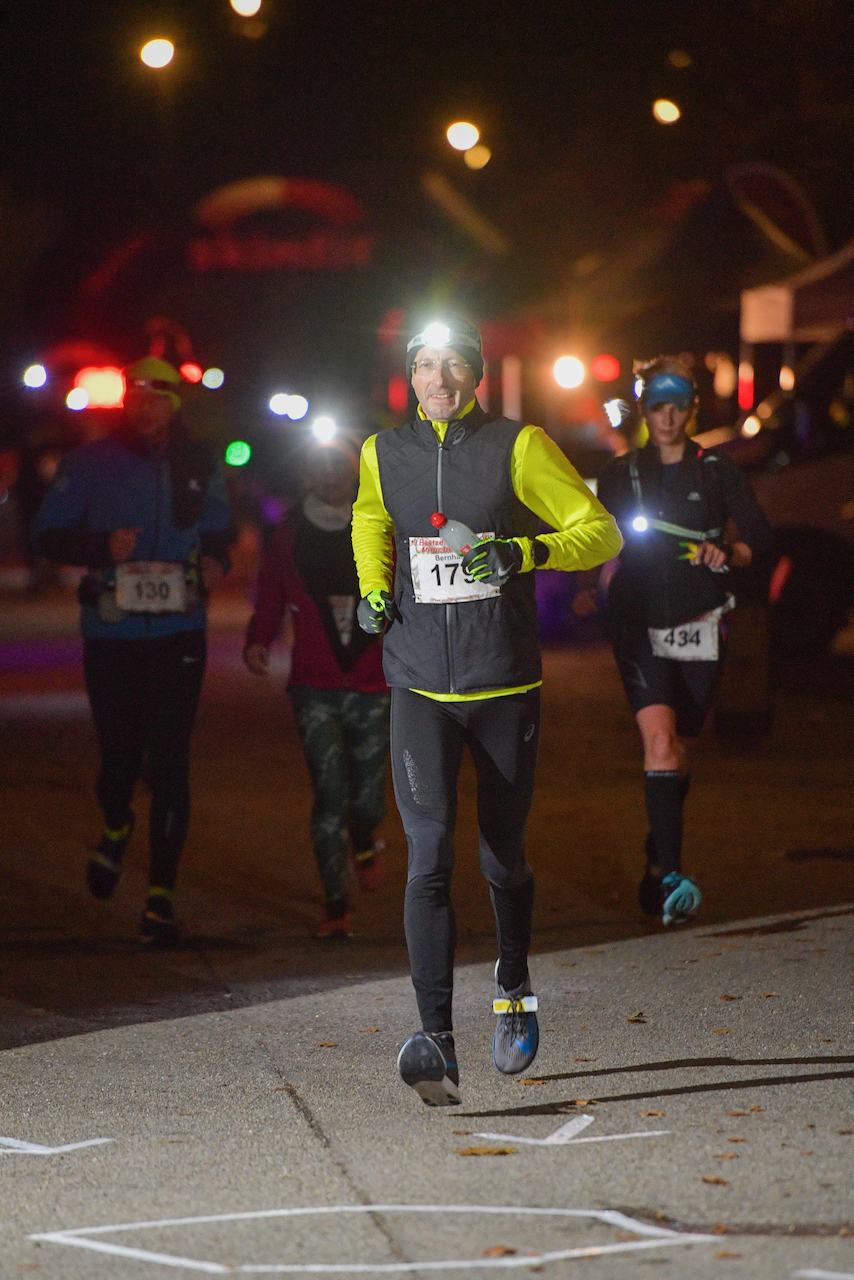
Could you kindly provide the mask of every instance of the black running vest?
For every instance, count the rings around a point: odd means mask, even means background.
[[[464,603],[428,604],[414,601],[408,538],[437,535],[429,519],[436,510],[469,526],[475,532],[493,531],[498,538],[537,535],[540,519],[516,497],[512,484],[512,453],[523,424],[503,418],[492,420],[476,405],[464,418],[449,423],[443,444],[429,421],[419,420],[377,435],[376,448],[383,502],[395,525],[396,563],[394,594],[401,616],[387,631],[384,642],[384,672],[388,685],[436,693],[473,694],[534,684],[542,677],[533,571],[511,577],[498,596]]]

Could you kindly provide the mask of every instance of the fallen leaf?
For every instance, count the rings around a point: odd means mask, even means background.
[[[837,1130],[838,1134],[846,1136],[854,1133],[854,1130],[850,1129]]]
[[[585,1099],[575,1099],[571,1105],[580,1106],[585,1106],[596,1105],[595,1100]]]
[[[167,1140],[167,1144],[178,1144],[185,1143],[189,1141],[189,1139],[177,1139]]]
[[[459,1156],[503,1156],[516,1153],[516,1148],[511,1146],[494,1147],[480,1146],[472,1146],[458,1150]]]
[[[713,1229],[711,1234],[718,1235],[726,1235],[728,1231],[728,1227],[724,1224],[720,1224]]]
[[[371,1027],[369,1028],[360,1029],[360,1033],[375,1033],[379,1032],[380,1028],[378,1027]]]
[[[472,1131],[468,1130],[463,1130],[456,1129],[452,1130],[453,1135],[462,1136],[466,1136],[470,1135]]]
[[[726,1140],[731,1143],[745,1143],[746,1139],[739,1137],[731,1137]]]
[[[496,1257],[511,1256],[516,1254],[517,1250],[511,1247],[502,1245],[497,1245],[483,1251],[483,1257]]]
[[[719,1259],[739,1259],[743,1256],[741,1253],[730,1251],[722,1250],[716,1252],[714,1256]]]
[[[722,994],[719,998],[725,1001],[738,1001],[742,999],[742,996],[735,996],[727,994]]]
[[[627,1019],[627,1023],[646,1025],[646,1018],[634,1016]]]
[[[716,1176],[703,1176],[701,1179],[704,1183],[718,1185],[730,1185],[726,1180]]]
[[[761,1112],[765,1109],[760,1105],[754,1105],[749,1108],[750,1112]]]
[[[636,1018],[642,1018],[645,1016],[643,1011],[638,1011],[629,1017]]]
[[[738,1153],[731,1153],[728,1152],[716,1155],[714,1158],[725,1160],[738,1159],[739,1157]]]
[[[800,1154],[803,1156],[809,1156],[813,1154],[813,1150],[803,1150]]]
[[[594,1062],[598,1060],[597,1058],[590,1058],[578,1057],[573,1059],[573,1062],[580,1062],[585,1063],[590,1062]]]
[[[546,1079],[536,1078],[522,1078],[520,1082],[525,1086],[537,1086],[547,1083]]]
[[[664,1113],[659,1110],[648,1110],[640,1112],[642,1116],[651,1117],[663,1117]]]
[[[760,998],[774,998],[778,996],[778,993],[774,992],[765,992],[760,994]]]
[[[730,1034],[732,1030],[728,1029],[714,1029],[714,1034]]]
[[[748,1112],[743,1110],[737,1111],[728,1111],[726,1114],[731,1117],[738,1117],[745,1116],[749,1114]]]
[[[710,956],[715,957],[719,956],[722,954],[719,950],[718,952],[705,953],[706,956]]]
[[[634,1241],[638,1239],[638,1233],[636,1232],[617,1231],[615,1234],[615,1239],[622,1242]]]
[[[835,1043],[835,1039],[824,1038],[820,1038],[820,1042],[823,1043]]]
[[[337,1047],[338,1042],[324,1041],[326,1042],[316,1042],[315,1047]]]

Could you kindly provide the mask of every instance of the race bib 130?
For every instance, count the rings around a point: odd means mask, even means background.
[[[121,609],[134,613],[146,613],[185,612],[187,600],[184,568],[181,564],[138,561],[119,565],[116,570],[116,602]]]

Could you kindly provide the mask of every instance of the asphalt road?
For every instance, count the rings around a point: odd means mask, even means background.
[[[220,604],[194,754],[194,815],[177,901],[186,936],[176,951],[148,954],[137,945],[135,927],[145,887],[145,844],[136,836],[118,893],[108,905],[89,900],[82,880],[87,848],[99,835],[91,785],[94,761],[70,605],[60,598],[0,609],[0,745],[5,919],[0,927],[0,1218],[4,1268],[59,1277],[141,1277],[174,1271],[375,1275],[540,1268],[559,1277],[593,1265],[600,1276],[644,1275],[651,1265],[680,1276],[854,1274],[852,1174],[854,1047],[850,985],[853,930],[850,693],[791,679],[775,700],[775,733],[760,749],[726,749],[708,736],[698,755],[688,813],[686,861],[707,895],[699,925],[671,936],[643,918],[633,904],[644,828],[637,741],[607,650],[596,648],[547,655],[543,747],[528,849],[538,880],[532,972],[542,1006],[543,1046],[530,1084],[497,1076],[490,1060],[492,919],[475,858],[472,773],[463,773],[455,896],[462,929],[457,1017],[464,1107],[431,1113],[395,1077],[394,1053],[415,1024],[400,923],[405,844],[392,806],[384,831],[390,850],[387,886],[357,901],[357,935],[350,944],[324,945],[311,937],[322,899],[306,835],[310,795],[281,680],[254,681],[238,661],[242,601]],[[32,1235],[125,1225],[122,1231],[36,1240]],[[578,1117],[573,1143],[541,1142]],[[110,1142],[57,1153],[55,1147],[99,1138]]]

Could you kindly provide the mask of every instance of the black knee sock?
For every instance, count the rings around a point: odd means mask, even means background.
[[[690,775],[680,776],[677,770],[654,770],[645,772],[645,798],[655,863],[660,869],[662,877],[681,869],[682,822],[682,807],[690,781]]]

